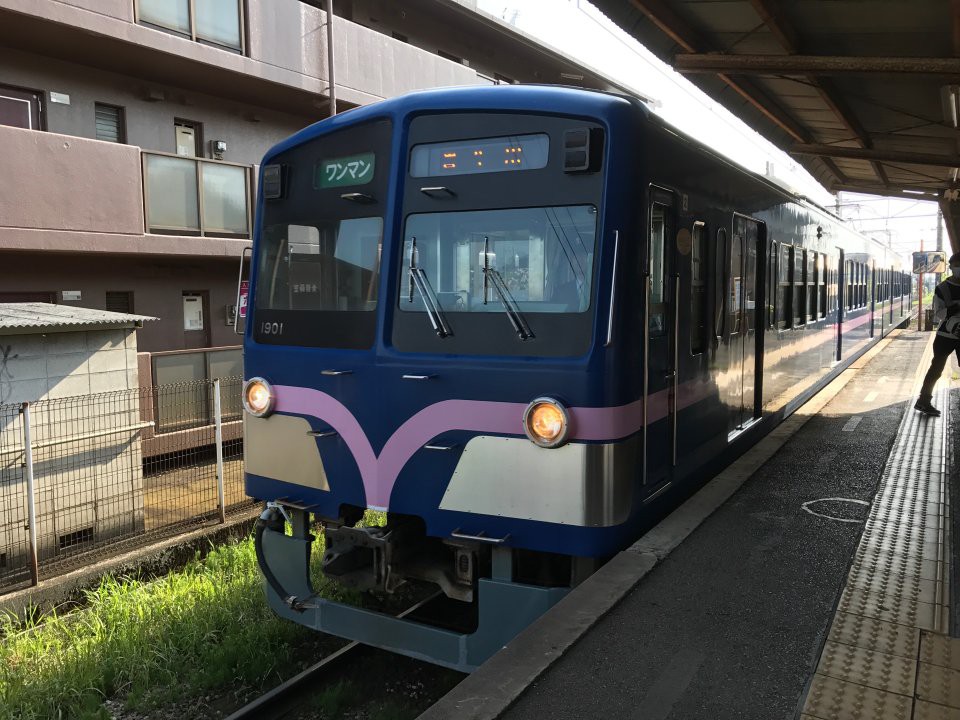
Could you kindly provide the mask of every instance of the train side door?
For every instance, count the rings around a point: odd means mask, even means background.
[[[760,413],[756,367],[760,357],[759,339],[763,336],[757,330],[762,322],[763,303],[759,300],[758,291],[761,285],[759,275],[760,243],[765,240],[762,223],[736,213],[733,218],[733,230],[730,246],[727,294],[728,362],[725,375],[727,379],[722,391],[728,410],[728,434],[731,439],[757,419]]]
[[[643,483],[652,491],[659,485],[671,480],[676,458],[676,408],[678,335],[676,324],[677,317],[676,296],[678,288],[676,246],[675,198],[672,192],[651,186],[647,231],[644,274],[645,295],[644,328],[644,368],[643,379],[644,401]]]

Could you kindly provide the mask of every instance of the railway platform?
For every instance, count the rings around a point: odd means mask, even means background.
[[[614,558],[420,718],[552,718],[632,717],[647,720],[692,720],[798,718],[806,720],[960,719],[960,641],[950,636],[957,628],[955,571],[958,557],[951,550],[950,492],[957,489],[952,461],[960,419],[960,390],[949,389],[957,371],[952,359],[933,399],[944,415],[933,419],[914,411],[913,404],[931,353],[932,334],[900,331],[872,348],[831,384],[626,551]]]

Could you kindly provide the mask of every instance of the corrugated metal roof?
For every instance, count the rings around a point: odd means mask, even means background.
[[[37,329],[60,330],[130,327],[146,321],[158,320],[154,317],[69,306],[33,302],[29,303],[0,303],[0,334],[5,330],[20,330]]]

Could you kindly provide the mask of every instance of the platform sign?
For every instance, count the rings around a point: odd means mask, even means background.
[[[913,253],[913,274],[919,274],[932,273],[939,274],[946,271],[946,257],[944,252],[940,251],[921,251]]]
[[[244,320],[247,316],[247,312],[249,289],[249,280],[244,280],[240,284],[238,316]]]

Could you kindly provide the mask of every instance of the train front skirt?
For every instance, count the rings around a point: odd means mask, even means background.
[[[479,615],[476,630],[471,633],[462,633],[321,598],[316,595],[312,586],[309,569],[312,540],[303,511],[288,509],[292,516],[293,536],[265,527],[259,537],[259,558],[265,578],[273,576],[288,597],[281,597],[269,581],[264,584],[270,606],[278,615],[312,629],[438,664],[462,672],[472,672],[569,592],[569,588],[533,586],[512,581],[512,551],[508,548],[493,548],[492,577],[478,579],[477,599]]]

